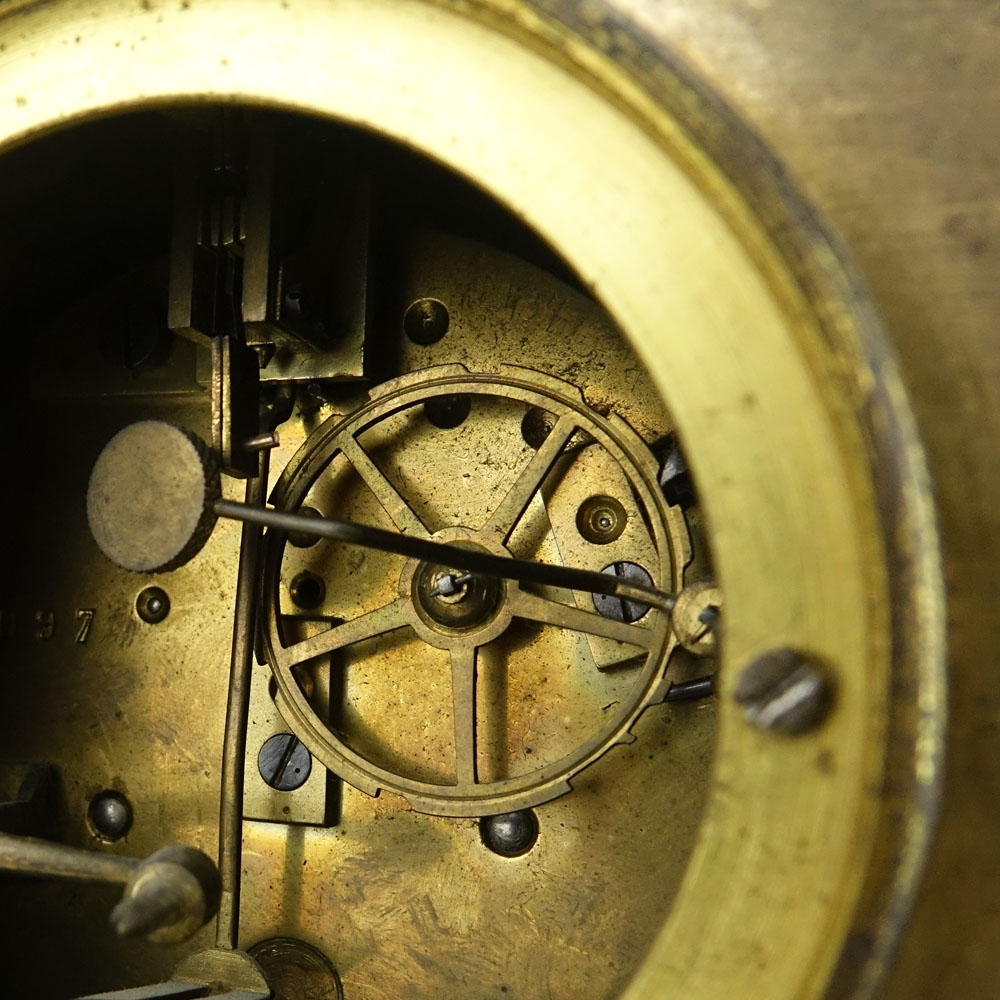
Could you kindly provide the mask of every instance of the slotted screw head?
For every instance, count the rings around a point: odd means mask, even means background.
[[[311,771],[312,761],[311,755],[304,745],[292,734],[284,733],[272,736],[262,746],[258,755],[258,769],[263,780],[272,788],[279,791],[293,791],[301,787],[308,779]]]
[[[812,730],[825,720],[833,706],[834,690],[829,670],[812,657],[787,647],[767,651],[751,662],[740,675],[734,695],[735,700],[744,706],[745,716],[750,723],[762,729],[786,735],[798,735]]]

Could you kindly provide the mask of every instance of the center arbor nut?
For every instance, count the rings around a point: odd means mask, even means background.
[[[577,527],[581,535],[589,541],[598,545],[610,543],[620,537],[624,531],[627,523],[627,515],[624,507],[617,499],[603,494],[588,498],[577,511]]]
[[[412,585],[412,596],[417,613],[432,627],[449,632],[463,632],[479,628],[495,616],[503,600],[504,584],[500,579],[461,571],[429,563],[422,563],[414,575]]]

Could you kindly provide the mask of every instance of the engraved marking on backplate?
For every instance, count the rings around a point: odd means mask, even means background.
[[[34,620],[36,624],[35,633],[35,637],[40,640],[51,640],[54,636],[56,629],[56,617],[55,612],[51,609],[41,608],[35,611]]]
[[[78,625],[76,635],[76,643],[83,644],[87,642],[94,618],[95,614],[95,609],[78,609],[76,612],[76,618]]]

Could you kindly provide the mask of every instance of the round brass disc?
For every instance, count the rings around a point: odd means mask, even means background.
[[[197,436],[167,422],[148,420],[126,426],[105,446],[94,466],[87,494],[87,514],[91,533],[104,554],[117,565],[136,572],[156,573],[168,571],[188,561],[204,546],[217,519],[211,505],[221,495],[218,461]]]

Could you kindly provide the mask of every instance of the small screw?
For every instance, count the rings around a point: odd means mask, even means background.
[[[93,829],[101,840],[109,843],[118,841],[128,833],[132,825],[133,817],[132,807],[125,796],[115,790],[104,790],[93,797],[88,808],[88,818]]]
[[[303,411],[308,412],[313,412],[320,407],[331,402],[333,395],[331,388],[321,381],[314,381],[305,385],[300,398]]]
[[[624,506],[615,498],[604,495],[597,495],[589,498],[578,508],[576,519],[577,529],[586,540],[594,544],[608,544],[621,536],[625,529],[628,518]]]
[[[522,418],[521,431],[524,441],[531,447],[537,450],[543,443],[555,425],[557,418],[551,413],[538,407],[530,407]]]
[[[450,326],[450,318],[448,310],[444,304],[434,298],[422,298],[412,303],[406,311],[403,321],[403,329],[409,339],[415,343],[426,346],[437,342],[444,336]]]
[[[735,700],[744,706],[746,719],[758,728],[786,735],[798,735],[815,728],[826,718],[833,704],[833,687],[827,670],[809,656],[788,648],[780,648],[763,653],[748,665],[739,678],[734,696]]]
[[[300,787],[308,780],[311,770],[312,759],[308,750],[294,735],[286,733],[270,737],[262,746],[258,755],[258,767],[261,777],[272,789],[283,791],[291,791]]]
[[[636,622],[648,612],[649,608],[646,604],[610,595],[594,594],[593,599],[596,610],[604,617],[626,623]],[[641,566],[633,562],[621,561],[605,567],[601,573],[613,575],[633,583],[648,587],[654,587],[653,577]]]
[[[141,591],[136,600],[136,612],[144,622],[151,624],[158,624],[166,618],[170,609],[170,598],[162,588],[152,586]]]
[[[483,844],[494,853],[504,857],[517,857],[529,852],[537,840],[539,829],[538,819],[531,809],[524,810],[486,817],[480,819],[480,833]]]

